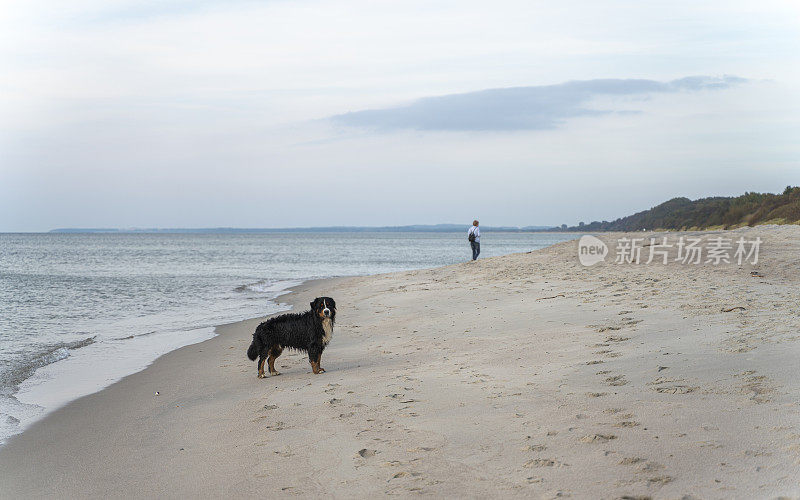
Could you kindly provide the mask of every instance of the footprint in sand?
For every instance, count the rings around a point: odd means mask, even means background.
[[[627,384],[628,382],[624,379],[624,375],[618,375],[614,376],[608,377],[605,380],[608,385],[613,386],[622,386]]]
[[[637,467],[640,472],[654,472],[664,468],[664,466],[655,462],[647,462]]]
[[[533,459],[526,462],[522,467],[529,468],[552,467],[556,467],[569,466],[569,464],[563,463],[559,461],[554,459],[542,458],[536,458],[538,459]]]
[[[736,377],[746,377],[745,382],[740,388],[740,392],[746,395],[750,396],[750,400],[760,404],[770,402],[772,398],[771,394],[776,392],[767,376],[758,376],[755,371],[748,371],[734,376]]]
[[[422,473],[418,472],[410,472],[402,471],[393,475],[391,479],[397,479],[407,477],[418,477],[422,476]]]
[[[596,331],[599,333],[602,333],[608,331],[616,331],[621,329],[623,327],[613,325],[609,325],[607,326],[603,326],[599,327]]]
[[[523,448],[522,447],[522,451],[530,451],[539,452],[543,451],[547,448],[545,445],[539,444],[535,444],[533,445],[529,445]]]
[[[617,435],[605,434],[595,434],[591,435],[584,436],[578,440],[583,443],[601,443],[606,442],[617,439]]]
[[[680,385],[676,385],[672,386],[667,386],[655,387],[654,389],[656,392],[668,394],[685,394],[690,393],[695,391],[699,387],[692,387]]]
[[[674,479],[670,476],[656,476],[658,477],[653,477],[648,479],[648,484],[651,485],[658,485],[662,486],[670,482]]]
[[[743,452],[743,456],[753,457],[772,456],[772,452],[760,451],[751,450],[747,450]]]
[[[359,450],[357,453],[360,457],[365,458],[369,458],[374,456],[377,452],[377,450],[373,450],[364,448],[364,449]]]

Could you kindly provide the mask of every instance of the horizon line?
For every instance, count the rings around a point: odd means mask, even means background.
[[[277,232],[357,232],[378,231],[382,232],[401,231],[411,231],[434,232],[455,231],[470,227],[470,223],[455,224],[451,223],[441,223],[439,224],[417,224],[373,226],[346,225],[328,226],[259,227],[242,227],[224,226],[202,227],[122,227],[118,228],[108,227],[61,227],[48,230],[40,233],[164,233],[254,233]],[[501,231],[527,231],[559,228],[557,225],[528,225],[526,226],[483,226],[484,230]],[[29,231],[35,233],[40,231]]]

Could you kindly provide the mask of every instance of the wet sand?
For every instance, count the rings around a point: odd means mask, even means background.
[[[332,295],[340,306],[333,341],[322,357],[326,373],[315,377],[302,353],[284,354],[275,365],[282,375],[261,380],[245,352],[258,319],[220,327],[216,338],[169,353],[145,370],[54,412],[0,449],[0,497],[240,497],[433,495],[437,497],[714,498],[770,498],[800,494],[800,319],[800,226],[770,226],[724,233],[723,237],[763,238],[758,265],[602,264],[587,268],[578,264],[576,241],[541,250],[434,269],[305,283],[284,299],[303,310],[316,295]],[[620,235],[601,235],[610,244]]]

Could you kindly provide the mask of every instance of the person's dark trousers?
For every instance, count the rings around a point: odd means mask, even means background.
[[[471,242],[470,243],[472,250],[472,256],[473,254],[472,260],[476,260],[478,257],[480,253],[480,246],[479,242],[473,242],[475,241]]]

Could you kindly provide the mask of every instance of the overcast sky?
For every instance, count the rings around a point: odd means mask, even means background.
[[[800,7],[799,1],[642,1],[364,1],[5,0],[0,8],[0,231],[35,231],[61,227],[262,227],[415,224],[479,220],[486,225],[543,225],[618,218],[677,196],[699,197],[757,191],[777,192],[800,183]]]

